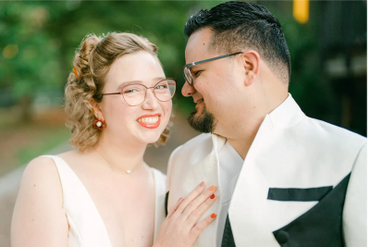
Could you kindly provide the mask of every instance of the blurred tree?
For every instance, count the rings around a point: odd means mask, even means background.
[[[98,35],[103,35],[109,32],[120,31],[132,32],[146,37],[159,47],[159,55],[168,76],[177,78],[181,87],[183,82],[182,75],[182,67],[184,63],[184,57],[183,52],[186,40],[183,34],[183,26],[190,14],[197,11],[201,8],[208,8],[221,2],[219,1],[192,2],[182,1],[120,1],[108,2],[100,1],[92,2],[78,1],[36,2],[0,2],[0,47],[3,51],[0,61],[0,92],[4,95],[11,95],[12,100],[0,101],[0,107],[19,102],[23,109],[21,116],[23,120],[29,120],[32,115],[31,108],[32,100],[39,91],[45,91],[49,88],[58,90],[61,97],[66,79],[71,71],[74,52],[85,35],[89,33],[94,33]],[[51,97],[57,95],[50,93]]]
[[[309,22],[308,19],[304,23],[297,21],[294,15],[294,1],[277,2],[265,1],[258,1],[263,5],[267,6],[272,13],[277,16],[283,28],[285,37],[287,41],[291,57],[291,76],[290,80],[289,91],[305,113],[309,116],[325,120],[332,123],[333,118],[332,114],[333,110],[333,94],[329,87],[329,83],[322,74],[320,60],[320,54],[318,34],[318,21],[311,16]],[[316,2],[312,1],[310,3],[311,13],[315,13],[318,7]]]
[[[29,120],[32,115],[31,109],[31,105],[35,90],[45,86],[56,85],[60,83],[60,72],[58,68],[57,58],[59,54],[57,45],[52,41],[44,30],[44,26],[50,17],[47,9],[35,3],[7,2],[0,2],[0,46],[2,48],[2,56],[0,62],[0,89],[8,94],[12,95],[14,99],[21,103],[21,119],[25,120]],[[12,46],[12,52],[7,52],[7,48]]]
[[[164,67],[167,76],[176,78],[178,82],[178,91],[184,83],[182,72],[184,61],[184,50],[186,43],[186,38],[183,33],[183,28],[189,16],[201,9],[208,9],[224,1],[70,1],[0,2],[0,107],[9,106],[23,101],[23,120],[32,115],[30,102],[41,93],[47,93],[50,100],[61,104],[65,82],[71,70],[75,51],[84,36],[89,33],[100,35],[115,31],[132,32],[146,37],[159,47],[159,57]],[[320,11],[325,5],[317,1],[310,1],[310,17],[308,23],[300,24],[293,18],[293,1],[255,1],[266,6],[278,17],[282,24],[291,54],[292,62],[292,71],[290,91],[306,114],[327,121],[338,124],[334,121],[337,117],[334,109],[337,104],[335,94],[328,79],[323,70],[319,37],[324,36],[319,32],[323,25],[318,17],[324,14]],[[182,97],[181,93],[177,93],[174,100],[174,105],[188,112],[194,107],[191,99]],[[340,19],[348,17],[333,15]],[[351,26],[347,26],[346,30],[352,30]],[[366,123],[366,119],[360,120]]]
[[[332,119],[331,113],[333,110],[333,95],[330,89],[329,84],[322,75],[320,65],[319,44],[317,38],[317,26],[313,23],[302,25],[297,22],[291,17],[286,17],[284,21],[285,24],[284,29],[291,54],[292,70],[291,81],[289,90],[297,101],[305,113],[309,116],[325,120],[330,122]]]

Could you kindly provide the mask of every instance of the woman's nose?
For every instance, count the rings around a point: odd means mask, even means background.
[[[158,100],[155,95],[153,91],[151,90],[147,90],[146,95],[146,97],[142,105],[144,109],[148,109],[148,108],[152,109],[156,108],[159,104]]]

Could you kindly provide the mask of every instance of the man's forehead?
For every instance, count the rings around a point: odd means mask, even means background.
[[[212,34],[212,30],[209,28],[204,28],[195,32],[189,37],[185,51],[185,55],[186,63],[188,63],[197,61],[208,58],[210,54],[208,48],[211,41]]]

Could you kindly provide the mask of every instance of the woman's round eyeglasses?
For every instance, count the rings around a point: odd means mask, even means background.
[[[116,95],[120,94],[123,98],[126,103],[131,106],[136,106],[140,105],[145,101],[147,94],[147,89],[151,89],[154,95],[158,101],[165,102],[170,100],[174,96],[176,89],[176,80],[171,78],[167,78],[159,81],[152,87],[147,87],[143,84],[135,83],[129,84],[122,87],[120,92],[104,93],[101,95]]]

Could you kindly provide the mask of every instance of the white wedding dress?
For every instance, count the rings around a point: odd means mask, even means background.
[[[79,178],[65,161],[61,157],[49,155],[44,155],[44,157],[48,157],[54,160],[58,171],[62,187],[63,197],[63,205],[70,227],[68,236],[69,240],[69,247],[111,247],[111,245],[109,237],[103,221],[89,193]],[[165,217],[164,203],[165,193],[165,177],[159,170],[152,168],[153,175],[155,180],[156,203],[155,204],[155,226],[154,239],[156,238],[159,228]]]

